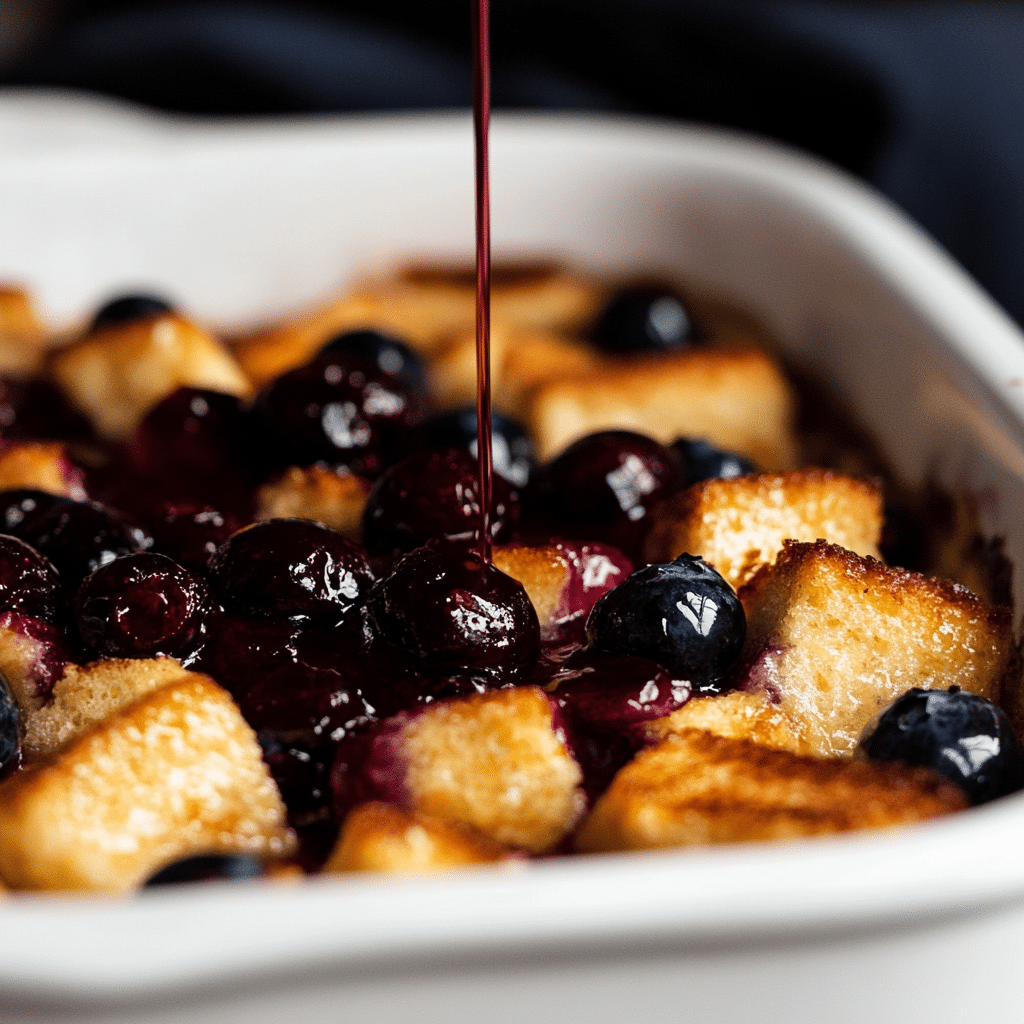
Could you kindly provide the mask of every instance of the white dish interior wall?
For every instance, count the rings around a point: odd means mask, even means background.
[[[976,495],[984,532],[1004,538],[1013,563],[1024,561],[1024,344],[1012,324],[949,260],[875,195],[843,176],[783,149],[708,131],[616,120],[501,115],[491,133],[495,254],[563,254],[598,272],[657,271],[734,299],[760,315],[790,353],[839,391],[908,484],[931,480]],[[301,888],[269,892],[240,889],[152,896],[130,902],[26,900],[0,907],[0,998],[118,998],[320,964],[351,971],[372,960],[385,975],[413,956],[452,963],[467,952],[497,956],[599,946],[617,956],[641,944],[750,941],[769,947],[797,929],[872,928],[1024,897],[1024,795],[914,831],[792,845],[549,862],[511,873],[475,871],[443,880],[319,880]],[[71,324],[115,291],[152,287],[218,327],[238,327],[303,307],[357,276],[410,256],[469,256],[472,251],[472,145],[469,118],[457,115],[210,126],[160,119],[106,104],[28,94],[0,97],[0,276],[29,285],[52,324]],[[1024,609],[1024,574],[1016,573],[1016,607]],[[538,1008],[532,1020],[557,1019]]]

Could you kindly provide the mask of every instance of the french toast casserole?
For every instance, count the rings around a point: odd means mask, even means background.
[[[221,338],[160,296],[127,294],[110,300],[72,338],[50,339],[23,288],[0,290],[0,765],[0,879],[8,890],[122,891],[174,880],[360,871],[427,871],[537,857],[797,838],[912,824],[1024,788],[1020,678],[1006,568],[997,543],[980,541],[959,498],[903,491],[855,427],[781,359],[759,326],[724,303],[652,281],[612,282],[552,262],[498,268],[491,301],[494,425],[490,560],[479,553],[474,277],[452,267],[416,265],[354,285],[310,311],[244,336]]]

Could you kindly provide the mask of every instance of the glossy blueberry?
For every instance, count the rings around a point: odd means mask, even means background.
[[[494,471],[520,489],[526,485],[536,463],[536,452],[529,435],[521,424],[509,417],[497,412],[492,412],[492,462]],[[477,416],[475,408],[464,408],[431,416],[413,430],[411,443],[414,448],[433,449],[451,448],[468,451],[475,458],[477,454]]]
[[[624,288],[612,296],[591,327],[590,336],[594,345],[603,351],[615,354],[675,351],[693,342],[696,335],[691,315],[680,296],[671,289],[654,285],[637,285]]]
[[[67,502],[55,506],[45,513],[25,521],[19,529],[19,535],[51,561],[69,587],[76,587],[84,577],[119,556],[146,549],[152,545],[152,538],[142,529],[115,510],[95,502]]]
[[[476,459],[467,452],[453,449],[427,449],[412,454],[391,466],[376,482],[365,505],[362,518],[363,540],[368,551],[376,556],[408,552],[436,538],[473,545],[478,535],[480,522],[479,469]],[[511,536],[519,519],[520,511],[519,494],[504,477],[494,476],[490,528],[493,540],[500,543]]]
[[[0,778],[19,766],[21,751],[20,743],[21,735],[20,713],[18,704],[6,679],[0,673]]]
[[[482,559],[477,552],[452,544],[435,542],[406,554],[395,566],[390,575],[379,582],[370,593],[367,604],[370,622],[380,636],[407,653],[423,672],[435,675],[479,673],[510,678],[529,669],[536,660],[540,649],[540,633],[537,615],[521,584]]]
[[[63,623],[67,608],[67,598],[64,585],[59,573],[48,559],[27,543],[12,535],[0,534],[0,612],[12,612],[51,623]]]
[[[30,440],[86,440],[94,438],[93,429],[87,417],[73,407],[59,388],[42,378],[24,380],[0,375],[0,437],[15,441]]]
[[[239,531],[219,548],[209,562],[209,578],[225,610],[233,614],[255,616],[285,622],[331,627],[341,622],[352,609],[362,605],[374,579],[365,552],[338,532],[316,522],[300,519],[272,519]]]
[[[34,517],[45,513],[59,505],[69,503],[72,499],[44,491],[27,488],[17,488],[0,491],[0,531],[18,536],[23,525]]]
[[[695,694],[716,693],[728,688],[726,677],[742,651],[746,629],[744,612],[734,590],[714,569],[699,558],[684,553],[670,563],[646,565],[596,602],[587,621],[587,640],[593,648],[615,654],[644,657],[663,665],[675,679],[688,681]]]
[[[397,338],[374,330],[357,330],[339,334],[321,348],[320,354],[350,355],[375,364],[382,372],[401,379],[420,392],[426,389],[427,383],[425,366],[422,359],[407,345]]]
[[[96,313],[90,328],[91,332],[132,322],[173,313],[175,309],[167,301],[157,296],[139,293],[120,296],[105,303]]]
[[[151,516],[148,523],[154,538],[154,548],[193,572],[205,574],[210,560],[219,547],[244,525],[241,521],[208,505],[188,503],[164,502]]]
[[[261,861],[251,856],[238,854],[205,854],[186,858],[168,865],[151,876],[143,885],[148,888],[184,883],[210,881],[250,881],[260,878],[264,871],[264,866]]]
[[[82,581],[75,600],[75,617],[80,637],[91,656],[107,658],[149,658],[161,655],[176,658],[186,665],[191,664],[207,639],[213,611],[211,594],[205,581],[190,573],[167,556],[153,552],[138,552],[122,556],[99,568]]]
[[[692,484],[709,479],[729,479],[756,472],[755,465],[743,456],[736,453],[720,449],[703,439],[697,438],[693,439],[681,438],[673,442],[670,447],[679,455],[687,483]]]
[[[303,366],[280,375],[258,395],[253,406],[254,425],[260,432],[261,464],[265,476],[290,465],[307,466],[318,463],[346,467],[360,476],[374,478],[401,453],[403,433],[423,417],[425,397],[401,378],[381,371],[376,364],[344,353],[325,352]]]
[[[539,468],[534,477],[528,504],[532,521],[546,525],[551,533],[609,544],[619,549],[636,562],[640,562],[654,507],[681,488],[684,482],[677,457],[670,449],[649,437],[632,431],[608,430],[590,434],[574,442],[552,461]]]
[[[1024,788],[1024,751],[1006,716],[995,704],[981,697],[953,687],[948,690],[927,690],[913,688],[900,697],[866,727],[859,740],[858,749],[869,758],[931,768],[961,787],[972,804],[981,804]]]

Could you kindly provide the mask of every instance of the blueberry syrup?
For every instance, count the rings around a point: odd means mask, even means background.
[[[489,0],[473,0],[474,67],[474,102],[476,229],[476,346],[477,368],[477,446],[480,480],[480,528],[477,535],[481,560],[488,563],[491,558],[491,535],[489,523],[492,500],[493,475],[491,441],[490,322],[490,215],[489,170],[490,71],[489,26]]]

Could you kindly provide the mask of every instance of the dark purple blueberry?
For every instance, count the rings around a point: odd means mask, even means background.
[[[21,763],[21,717],[18,704],[6,679],[0,673],[0,779],[19,767]]]
[[[73,408],[61,390],[51,383],[40,378],[22,380],[0,376],[0,437],[12,441],[33,440],[90,440],[95,436],[89,418]]]
[[[533,442],[523,426],[508,416],[494,411],[492,415],[492,468],[518,489],[527,484],[536,463],[536,454]],[[413,429],[410,443],[414,449],[459,449],[467,451],[475,458],[477,454],[477,416],[475,408],[466,408],[433,415]]]
[[[368,498],[362,517],[363,542],[372,555],[387,555],[410,551],[437,537],[457,543],[473,544],[478,537],[480,525],[479,473],[477,460],[466,451],[447,449],[416,452],[389,468],[375,484]],[[505,479],[494,476],[491,533],[495,543],[510,539],[519,518],[519,495]]]
[[[670,563],[646,565],[597,601],[588,619],[586,631],[589,644],[596,650],[651,659],[664,666],[676,680],[687,681],[695,694],[715,693],[727,688],[726,677],[741,653],[746,630],[744,611],[732,587],[704,560],[684,553]]]
[[[556,534],[612,544],[636,562],[642,561],[644,543],[650,527],[652,510],[662,500],[680,489],[684,483],[679,462],[672,451],[649,437],[625,430],[610,430],[591,434],[573,443],[558,457],[540,468],[534,475],[528,506],[532,521]]]
[[[241,521],[210,506],[185,503],[165,502],[151,517],[148,523],[154,538],[154,548],[172,558],[190,571],[205,574],[210,559],[220,546],[244,525]]]
[[[729,479],[757,472],[752,462],[743,456],[733,452],[720,449],[701,438],[689,439],[680,437],[670,446],[678,455],[682,463],[687,484],[692,484],[709,479]]]
[[[122,556],[99,568],[82,581],[75,602],[75,616],[80,638],[91,656],[105,658],[149,658],[163,655],[177,659],[187,666],[192,663],[207,639],[213,610],[211,594],[205,581],[191,574],[167,556],[153,552],[138,552]]]
[[[226,612],[311,625],[336,626],[355,608],[363,604],[373,578],[367,557],[362,548],[328,527],[310,520],[296,519],[272,519],[240,530],[219,548],[209,562],[209,578]]]
[[[148,888],[187,883],[214,881],[252,881],[261,877],[265,869],[263,862],[249,855],[235,854],[206,854],[186,858],[173,863],[156,872],[143,885]]]
[[[1024,788],[1024,750],[1005,714],[992,702],[954,686],[947,690],[910,689],[865,727],[857,749],[870,759],[899,762],[933,769],[963,789],[973,805],[981,804]]]
[[[374,479],[402,450],[403,433],[423,417],[424,398],[400,378],[381,372],[375,364],[334,353],[324,353],[305,365],[281,375],[257,396],[253,409],[260,430],[264,474],[292,465],[307,466],[318,463],[347,468],[359,475]]]
[[[425,675],[482,674],[508,679],[528,670],[536,660],[540,649],[539,621],[522,585],[481,558],[478,553],[457,545],[435,542],[405,555],[386,578],[380,581],[370,593],[367,604],[370,621],[379,636],[411,655]]]
[[[159,297],[148,294],[137,293],[121,296],[108,301],[96,313],[90,328],[91,332],[133,322],[173,313],[174,309],[167,301]]]
[[[597,600],[623,582],[635,569],[634,563],[615,547],[597,542],[591,543],[556,538],[553,545],[568,559],[570,571],[554,625],[561,639],[582,642],[587,618]]]
[[[0,491],[0,528],[2,532],[20,536],[20,531],[23,525],[36,516],[47,512],[59,505],[69,503],[72,499],[40,490],[25,488],[18,488]]]
[[[560,708],[591,729],[610,732],[624,732],[633,726],[671,713],[684,705],[692,695],[690,685],[684,680],[676,680],[659,664],[646,658],[614,655],[587,649],[576,652],[560,665],[546,688],[551,698]]]
[[[247,446],[251,441],[250,415],[236,396],[212,390],[182,386],[164,398],[148,411],[127,442],[128,470],[133,474],[141,473],[159,482],[162,489],[185,495],[238,490],[250,486],[247,458]]]
[[[419,355],[400,339],[377,331],[368,329],[345,332],[336,336],[322,347],[319,354],[347,355],[375,364],[382,372],[405,381],[409,386],[418,391],[425,391],[427,384],[425,365]]]
[[[680,296],[671,289],[652,285],[637,285],[624,288],[612,296],[591,327],[589,335],[594,345],[603,351],[616,354],[674,351],[694,342],[696,335],[691,315]]]
[[[264,760],[270,770],[288,810],[288,819],[293,828],[302,830],[320,822],[329,815],[332,800],[330,786],[330,771],[335,756],[336,744],[312,739],[305,733],[291,734],[263,728],[256,733]]]
[[[115,510],[95,502],[67,502],[54,507],[47,512],[24,522],[19,530],[19,535],[48,558],[60,573],[67,586],[76,587],[86,576],[120,556],[146,549],[152,545],[152,538],[144,531]]]
[[[484,693],[495,688],[495,678],[469,673],[436,676],[419,674],[414,670],[407,669],[402,672],[394,672],[373,678],[369,683],[367,694],[379,718],[389,717],[399,712],[411,710],[442,700]]]
[[[66,619],[67,595],[61,576],[49,560],[29,544],[12,535],[0,534],[0,612],[13,612],[50,623],[61,623]]]

